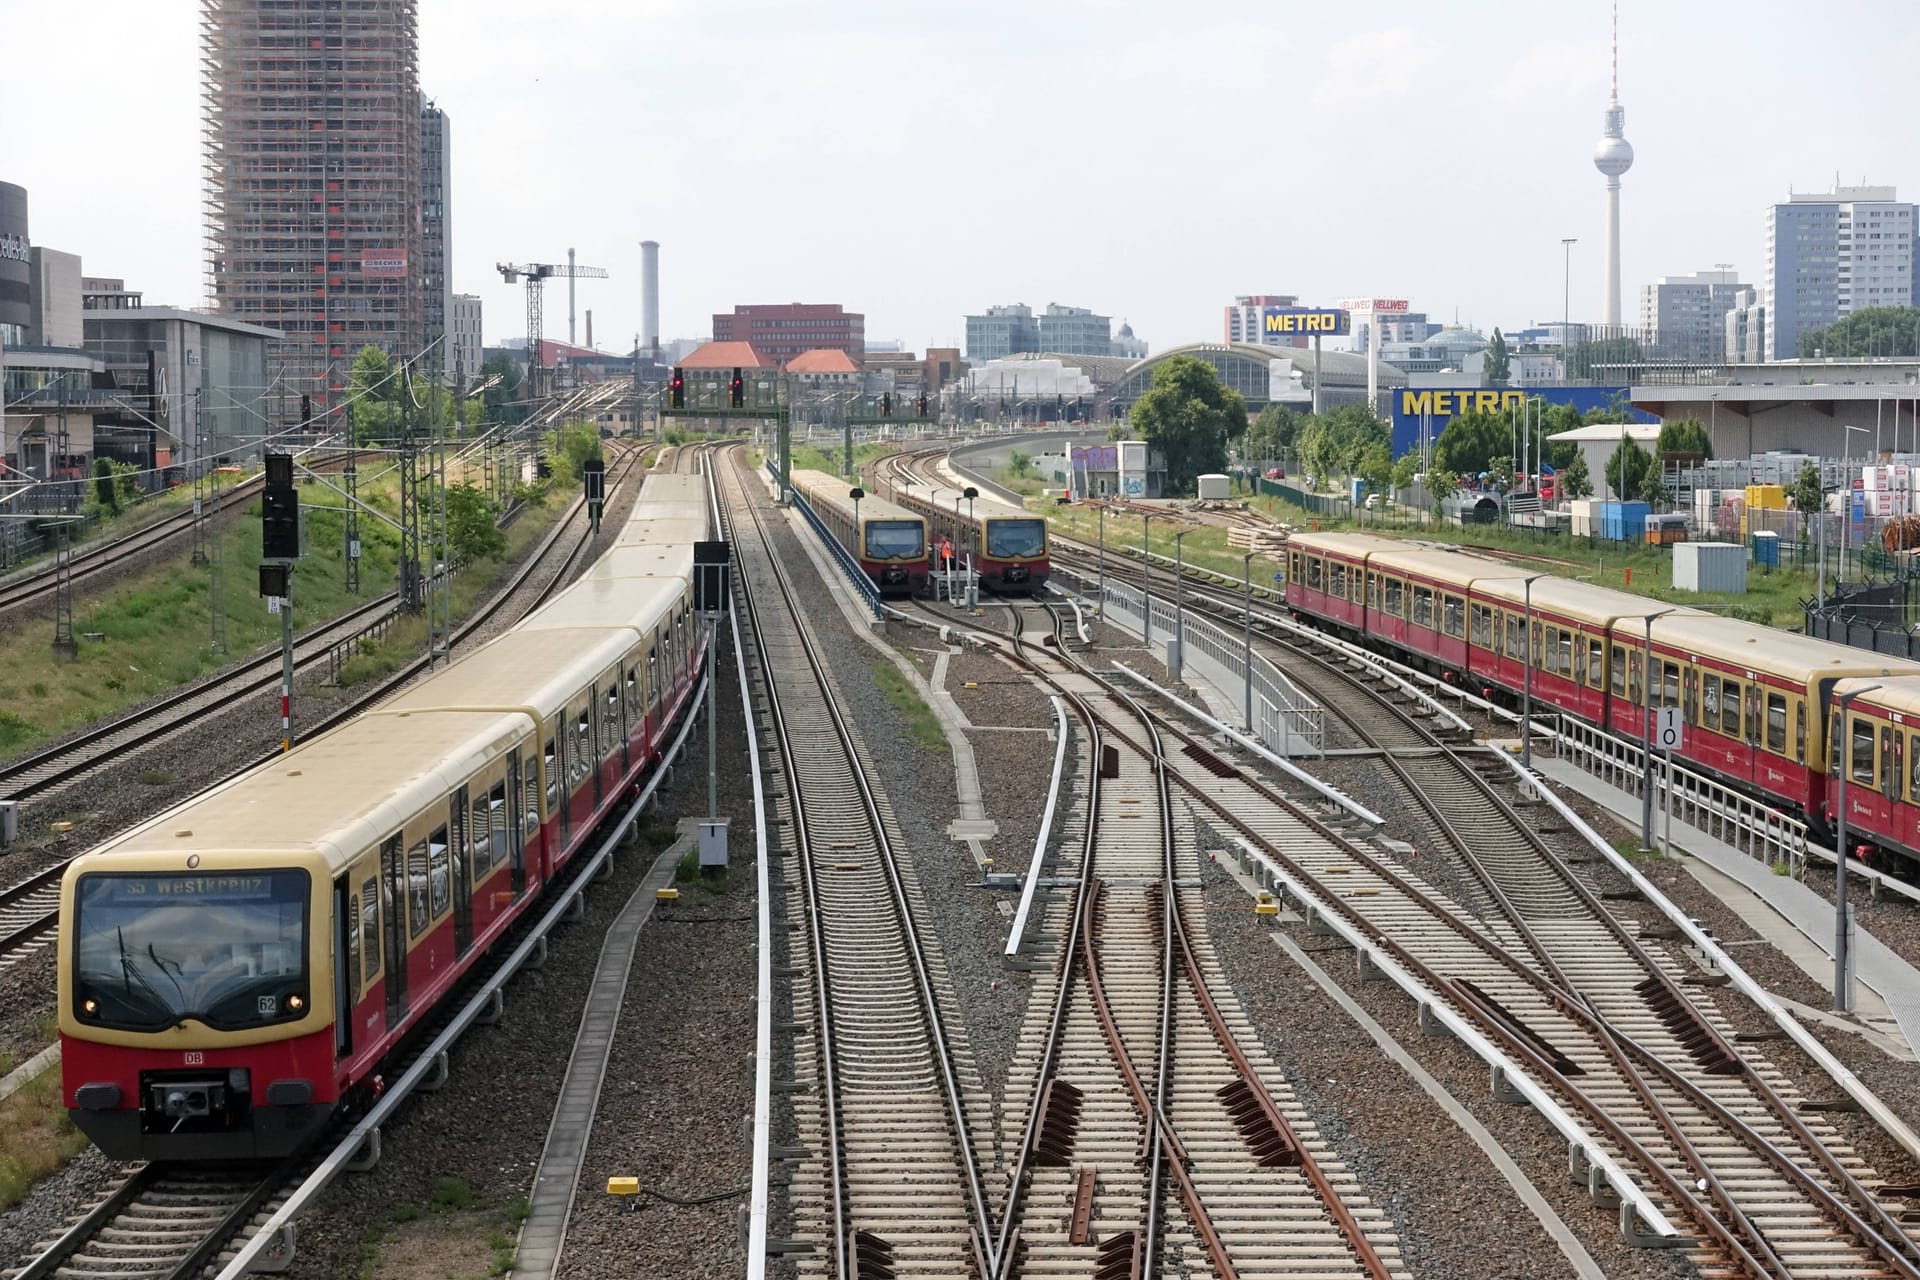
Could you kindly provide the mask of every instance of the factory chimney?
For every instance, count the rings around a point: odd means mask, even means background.
[[[642,242],[642,322],[641,349],[646,358],[658,363],[661,351],[659,307],[659,243],[648,239]]]

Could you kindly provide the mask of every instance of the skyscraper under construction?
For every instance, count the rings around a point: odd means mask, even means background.
[[[269,414],[276,430],[298,422],[304,394],[335,428],[355,353],[369,343],[405,359],[424,347],[424,301],[415,274],[421,267],[421,109],[417,81],[417,0],[201,0],[204,132],[205,228],[210,298],[218,312],[280,331]]]

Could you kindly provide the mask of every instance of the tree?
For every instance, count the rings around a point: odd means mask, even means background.
[[[1484,379],[1491,385],[1504,385],[1510,380],[1510,359],[1509,347],[1500,330],[1496,326],[1484,357]]]
[[[1673,454],[1698,455],[1710,460],[1714,456],[1707,430],[1698,420],[1690,418],[1680,418],[1663,423],[1658,435],[1655,448],[1656,453],[1663,456]]]
[[[1437,505],[1461,491],[1463,487],[1460,476],[1451,470],[1443,467],[1435,467],[1426,474],[1424,484],[1434,504]]]
[[[1557,471],[1557,490],[1562,496],[1573,499],[1587,498],[1592,492],[1592,482],[1584,453],[1575,446],[1572,459]]]
[[[1803,358],[1813,357],[1816,351],[1830,357],[1850,358],[1860,356],[1912,357],[1920,355],[1920,308],[1908,306],[1865,307],[1824,328],[1801,333],[1797,341],[1797,354]]]
[[[1815,463],[1810,462],[1804,465],[1790,489],[1789,494],[1798,510],[1804,513],[1817,513],[1823,509],[1825,493],[1819,466]]]
[[[94,463],[93,470],[96,504],[110,514],[117,514],[120,509],[119,497],[112,461],[103,457],[97,457]]]
[[[354,442],[363,443],[392,435],[395,430],[400,389],[394,364],[385,352],[373,345],[365,345],[355,358],[351,370],[347,405],[349,429]]]
[[[1509,417],[1497,413],[1472,411],[1457,416],[1447,423],[1435,443],[1434,460],[1436,469],[1448,469],[1474,478],[1489,470],[1497,459],[1511,459],[1513,447],[1513,422]]]
[[[446,489],[447,534],[455,555],[464,562],[471,563],[479,560],[496,558],[504,552],[506,545],[505,533],[496,526],[494,509],[486,494],[472,485],[464,482]]]
[[[1269,403],[1254,419],[1241,443],[1241,456],[1250,462],[1283,460],[1297,445],[1297,438],[1308,418],[1285,404]]]
[[[1642,476],[1636,497],[1656,510],[1669,505],[1672,499],[1672,492],[1657,465],[1650,465]]]
[[[1391,483],[1393,464],[1390,448],[1383,443],[1375,442],[1366,446],[1355,467],[1354,474],[1365,481],[1370,492],[1379,493],[1387,492]]]
[[[1607,484],[1615,496],[1624,499],[1632,499],[1638,496],[1652,463],[1646,452],[1630,441],[1624,441],[1613,453],[1606,467]]]
[[[1249,425],[1243,397],[1222,383],[1213,365],[1189,356],[1173,356],[1156,367],[1150,389],[1131,407],[1128,421],[1136,432],[1165,459],[1168,495],[1185,495],[1194,491],[1198,474],[1225,470],[1227,463],[1227,442],[1244,434]]]
[[[1500,457],[1493,460],[1487,471],[1487,487],[1503,495],[1511,492],[1516,488],[1517,478],[1512,458]]]
[[[1362,457],[1374,444],[1386,447],[1391,458],[1390,430],[1363,405],[1351,404],[1337,407],[1323,414],[1307,418],[1297,438],[1296,448],[1303,464],[1322,477],[1358,475]]]
[[[1391,474],[1392,485],[1397,490],[1405,490],[1412,486],[1418,473],[1420,458],[1416,452],[1410,451],[1394,463]]]

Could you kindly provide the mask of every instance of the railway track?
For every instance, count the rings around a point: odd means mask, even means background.
[[[1427,979],[1434,992],[1491,1031],[1609,1137],[1608,1155],[1639,1169],[1661,1210],[1692,1220],[1706,1246],[1698,1260],[1757,1276],[1915,1276],[1920,1250],[1875,1191],[1883,1184],[1830,1125],[1801,1118],[1807,1101],[1768,1061],[1736,1049],[1724,1020],[1686,995],[1684,971],[1649,950],[1548,847],[1535,826],[1506,804],[1466,758],[1418,722],[1395,699],[1317,655],[1282,645],[1284,664],[1376,751],[1394,799],[1455,871],[1466,910],[1439,899],[1408,866],[1376,855],[1326,829],[1309,840],[1262,786],[1223,776],[1204,762],[1177,761],[1192,786],[1209,788],[1218,829],[1253,839],[1315,886],[1316,894]],[[1189,608],[1217,607],[1203,590],[1188,596]]]
[[[895,1274],[990,1275],[986,1188],[972,1149],[980,1091],[940,1005],[944,971],[931,941],[915,926],[919,895],[909,866],[898,856],[888,803],[868,782],[866,764],[763,515],[742,479],[736,450],[721,490],[747,617],[785,790],[788,861],[799,924],[788,960],[809,985],[794,990],[795,1018],[812,1020],[795,1038],[795,1077],[818,1086],[794,1099],[795,1122],[811,1150],[795,1169],[789,1193],[801,1238],[815,1249],[799,1261],[802,1274],[830,1274],[841,1280]]]
[[[182,731],[235,698],[277,687],[280,679],[279,654],[270,652],[216,677],[0,770],[0,787],[13,797],[31,797],[105,766],[123,754]],[[458,646],[500,616],[521,617],[543,603],[568,576],[591,544],[583,529],[552,574],[540,572],[585,506],[578,500],[564,512],[510,582],[453,630],[452,645]],[[52,934],[57,921],[59,886],[67,861],[62,860],[0,890],[0,973],[40,947]],[[395,598],[389,595],[311,633],[296,649],[297,667],[319,660],[332,645],[363,628],[369,616],[391,608]],[[423,656],[394,671],[352,703],[303,728],[305,737],[321,733],[388,695],[428,668]],[[608,482],[609,492],[625,479],[642,452],[632,448],[614,460]],[[277,751],[235,770],[230,777],[257,766]]]
[[[1021,1129],[1008,1135],[1017,1158],[1003,1236],[1001,1260],[1008,1276],[1085,1275],[1091,1263],[1124,1265],[1126,1275],[1209,1273],[1219,1278],[1292,1275],[1390,1277],[1406,1274],[1387,1223],[1317,1133],[1236,1003],[1215,960],[1200,901],[1198,832],[1180,816],[1159,734],[1143,709],[1065,656],[1056,619],[1039,651],[1020,634],[1026,608],[1014,607],[1010,653],[1063,692],[1088,738],[1087,773],[1077,796],[1085,837],[1076,872],[1048,906],[1047,931],[1063,937],[1061,969],[1038,983],[1008,1092],[1033,1098]],[[1162,1168],[1178,1204],[1160,1202]],[[1136,1166],[1144,1144],[1153,1178]]]

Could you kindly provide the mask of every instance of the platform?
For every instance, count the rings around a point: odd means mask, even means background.
[[[1702,874],[1695,877],[1822,986],[1831,987],[1835,904],[1794,878],[1774,874],[1770,866],[1677,819],[1672,824],[1673,846],[1696,858],[1721,879]],[[1857,1010],[1863,1021],[1886,1032],[1889,1020],[1913,1051],[1920,1051],[1920,970],[1855,923],[1852,948]],[[1568,762],[1535,756],[1534,769],[1549,781],[1592,800],[1637,833],[1643,813],[1639,797],[1612,787]],[[1656,830],[1664,829],[1664,817],[1656,810]]]

